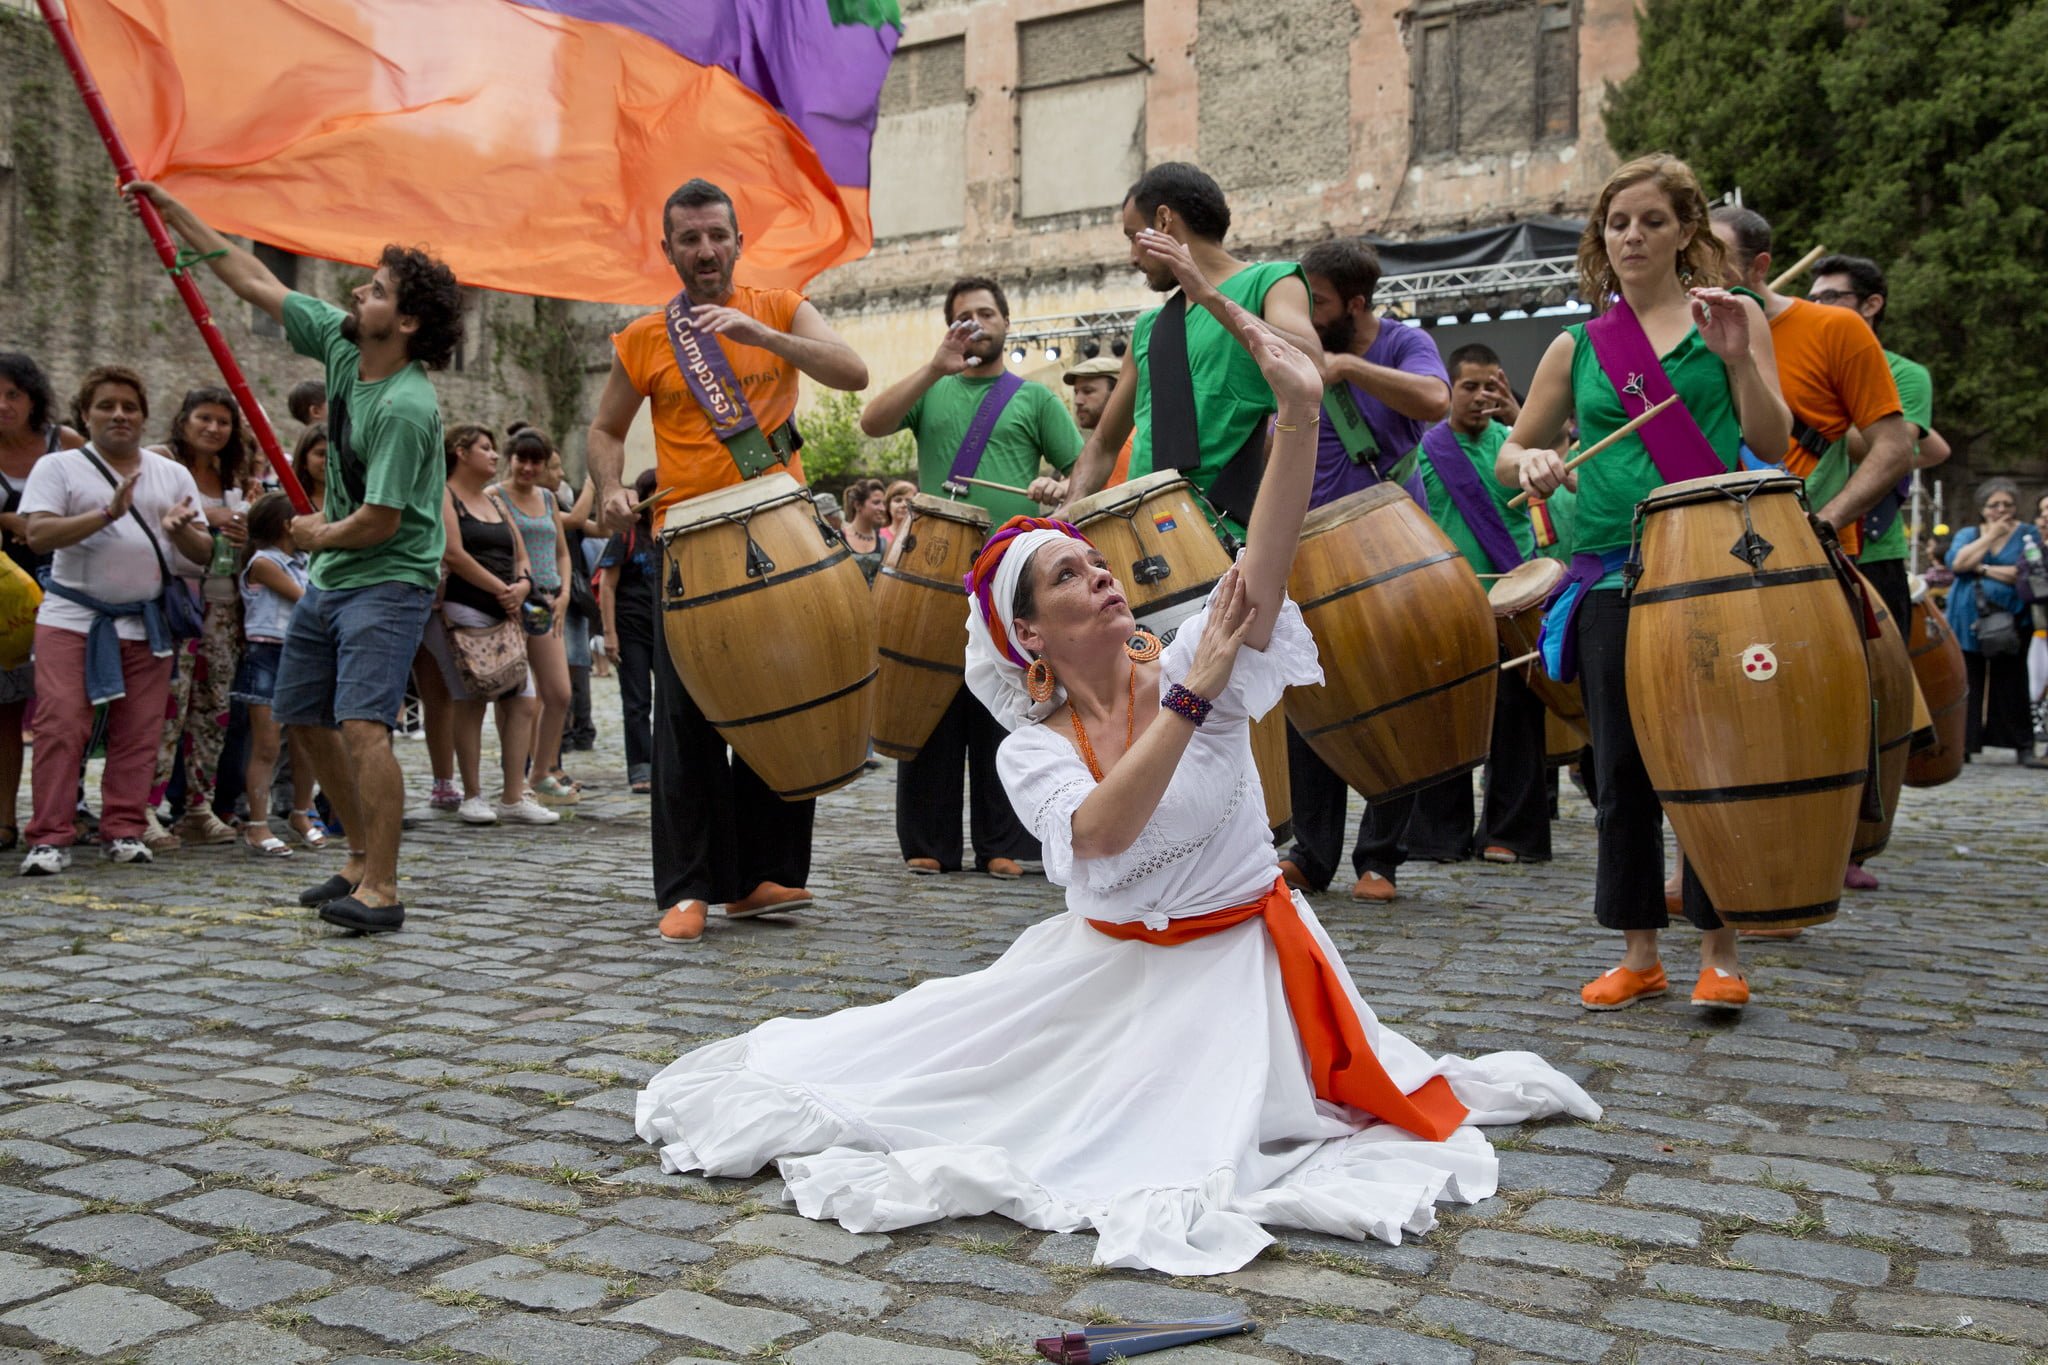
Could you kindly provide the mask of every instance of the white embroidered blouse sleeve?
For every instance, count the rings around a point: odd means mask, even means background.
[[[1223,695],[1211,699],[1216,712],[1231,718],[1260,717],[1277,704],[1288,686],[1321,684],[1324,678],[1315,644],[1295,603],[1283,595],[1279,618],[1265,650],[1242,649]],[[1182,625],[1162,657],[1161,666],[1169,683],[1183,682],[1197,651],[1214,599]]]
[[[1041,844],[1044,874],[1051,883],[1065,886],[1073,880],[1072,815],[1093,790],[1095,782],[1069,740],[1039,725],[1028,725],[1008,735],[998,750],[998,773],[1020,819]]]

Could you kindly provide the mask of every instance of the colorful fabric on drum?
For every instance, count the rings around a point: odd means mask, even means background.
[[[1605,375],[1626,407],[1631,396],[1639,402],[1638,414],[1677,393],[1633,309],[1624,298],[1617,298],[1611,309],[1585,324],[1585,334]],[[1728,469],[1682,402],[1639,429],[1640,438],[1666,484],[1725,473]]]
[[[1539,642],[1545,673],[1561,682],[1572,682],[1578,678],[1579,670],[1574,620],[1588,593],[1601,589],[1620,574],[1628,552],[1625,548],[1598,553],[1577,553],[1570,559],[1566,575],[1546,601],[1544,622]]]
[[[1484,457],[1487,448],[1497,451],[1508,433],[1503,423],[1489,423],[1489,432],[1473,441],[1489,471],[1482,474],[1465,439],[1444,421],[1429,429],[1420,442],[1423,483],[1428,490],[1432,475],[1449,503],[1441,509],[1433,496],[1424,505],[1469,561],[1474,557],[1462,540],[1469,538],[1488,564],[1472,564],[1477,572],[1507,572],[1523,563],[1530,548],[1511,530],[1504,513],[1511,491],[1502,489],[1490,473],[1491,460]],[[1467,536],[1453,534],[1450,524],[1453,511]]]
[[[1047,701],[1033,701],[1025,687],[1025,671],[1032,661],[1011,642],[1012,606],[1023,570],[1038,548],[1070,539],[1093,545],[1076,527],[1053,518],[1019,516],[1008,521],[987,540],[963,581],[971,602],[964,678],[970,691],[1008,731],[1048,716],[1064,702],[1064,690],[1057,687]]]
[[[1158,946],[1178,946],[1231,928],[1259,917],[1273,945],[1286,1001],[1306,1056],[1314,1092],[1320,1099],[1358,1109],[1426,1141],[1445,1141],[1463,1123],[1469,1112],[1442,1075],[1433,1076],[1410,1094],[1402,1093],[1375,1055],[1331,963],[1302,918],[1284,879],[1280,879],[1257,901],[1196,916],[1174,917],[1164,929],[1150,929],[1142,922],[1086,921],[1098,932],[1120,940],[1137,940]]]

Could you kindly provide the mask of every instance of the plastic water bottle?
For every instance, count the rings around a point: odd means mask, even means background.
[[[208,602],[231,602],[241,595],[241,589],[235,586],[235,548],[224,535],[217,531],[213,532],[213,557],[206,562],[206,581],[203,588]]]

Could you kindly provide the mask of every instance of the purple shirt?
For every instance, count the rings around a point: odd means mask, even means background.
[[[1448,385],[1448,373],[1435,343],[1424,329],[1405,325],[1397,320],[1383,317],[1377,337],[1362,358],[1368,363],[1411,373],[1434,376]],[[1384,480],[1371,467],[1353,464],[1328,421],[1319,426],[1317,468],[1310,506],[1319,506]],[[1387,470],[1414,449],[1431,423],[1399,414],[1354,384],[1349,386],[1379,446],[1381,470]]]

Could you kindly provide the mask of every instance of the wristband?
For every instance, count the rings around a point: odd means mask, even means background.
[[[1161,702],[1162,708],[1173,712],[1187,719],[1197,727],[1201,726],[1210,713],[1213,703],[1180,684],[1173,684]]]
[[[118,519],[116,514],[111,510],[111,503],[103,506],[100,510],[106,524],[111,525]]]

